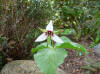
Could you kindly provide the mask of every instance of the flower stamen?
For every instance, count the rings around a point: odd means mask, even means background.
[[[47,31],[46,34],[48,36],[53,36],[53,32],[51,31]]]

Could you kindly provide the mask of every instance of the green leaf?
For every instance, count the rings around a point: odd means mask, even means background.
[[[75,50],[83,52],[87,54],[88,53],[86,49],[81,45],[77,43],[71,42],[66,42],[58,45],[56,45],[56,48],[64,48],[75,49]]]
[[[72,42],[68,37],[64,36],[63,36],[61,37],[60,37],[63,41],[64,42]],[[56,43],[55,46],[55,47],[61,45],[60,43]]]
[[[39,45],[35,48],[32,48],[31,53],[32,54],[36,53],[35,52],[44,48],[47,48],[46,44],[47,46],[47,43],[43,43]]]
[[[43,50],[39,50],[37,53],[37,54],[34,55],[34,58],[37,65],[40,69],[41,72],[43,72],[43,74],[55,74],[56,72],[57,67],[61,64],[63,63],[64,59],[67,55],[67,51],[66,53],[65,49],[61,48],[44,48]]]
[[[64,36],[61,37],[61,39],[65,42],[61,44],[57,43],[55,44],[55,48],[65,48],[74,49],[78,51],[84,52],[84,53],[88,54],[87,50],[81,45],[77,43],[72,42],[70,39]]]
[[[64,31],[60,33],[63,35],[66,35],[71,33],[71,30],[70,29],[66,29],[64,30],[62,30]]]
[[[100,39],[99,35],[98,37],[97,35],[95,42],[98,43]]]
[[[60,37],[64,42],[71,42],[71,40],[67,37],[64,36]]]

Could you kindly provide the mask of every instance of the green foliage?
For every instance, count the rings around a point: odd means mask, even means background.
[[[1,51],[0,54],[0,71],[2,68],[3,64],[2,59],[3,57]]]
[[[56,72],[57,67],[62,63],[63,63],[64,59],[67,55],[66,51],[64,50],[66,49],[60,48],[45,48],[43,49],[38,51],[37,54],[34,55],[34,57],[35,61],[40,69],[41,72],[43,72],[43,74],[55,74]]]
[[[46,47],[47,43],[43,43],[39,45],[35,48],[32,48],[31,53],[34,54],[35,52],[45,48],[48,48]]]
[[[4,56],[3,52],[3,48],[7,48],[7,38],[6,37],[2,37],[0,34],[0,71],[2,69],[3,65],[3,56]]]
[[[71,34],[71,29],[63,29],[62,31],[64,32],[61,32],[61,35],[66,35]]]
[[[8,42],[6,39],[3,43],[3,44],[5,48],[7,44],[8,45],[10,40],[14,40],[15,43],[9,47],[14,47],[12,48],[8,48],[12,50],[14,49],[15,50],[13,54],[13,56],[10,56],[10,54],[7,54],[8,57],[12,57],[15,58],[18,53],[24,55],[22,54],[26,54],[27,56],[27,52],[30,52],[29,48],[30,49],[38,44],[39,43],[34,43],[35,38],[41,33],[38,28],[40,27],[43,28],[49,19],[55,20],[54,23],[55,28],[59,28],[60,35],[66,35],[70,34],[70,30],[72,30],[73,34],[73,37],[77,40],[81,40],[82,36],[83,37],[86,39],[91,39],[92,41],[90,47],[92,47],[99,43],[100,39],[100,12],[100,0],[61,0],[47,0],[49,1],[43,0],[0,0],[0,34],[8,38]],[[63,48],[68,48],[77,50],[83,52],[87,53],[87,52],[83,46],[79,44],[73,42],[69,39],[65,37],[61,37],[64,42],[66,43],[60,44],[55,44],[57,49],[58,47]],[[37,51],[43,51],[46,47],[47,42],[45,45],[41,44],[35,48],[32,49],[32,53],[36,52]],[[3,40],[0,36],[0,42],[1,44]],[[12,53],[13,52],[9,50],[5,51],[8,52]],[[18,55],[19,57],[22,55]],[[70,29],[65,29],[68,28]],[[17,50],[18,52],[15,51]],[[43,50],[41,50],[42,48]],[[17,59],[19,59],[18,57]],[[20,52],[22,53],[19,53]]]
[[[71,40],[67,37],[64,36],[60,37],[64,42],[71,42]]]
[[[92,43],[91,41],[90,48],[92,48],[98,44],[100,40],[100,36],[96,36],[96,39],[95,39],[91,37]]]
[[[66,0],[68,1],[62,0],[64,1],[60,0],[54,0],[55,4],[53,5],[55,6],[54,9],[56,10],[56,14],[59,14],[59,18],[57,18],[55,19],[57,24],[59,24],[65,28],[69,28],[67,27],[74,29],[76,33],[75,37],[77,41],[78,40],[80,40],[83,36],[85,39],[89,39],[90,37],[94,37],[95,34],[98,29],[99,31],[100,25],[100,12],[99,14],[100,10],[99,11],[100,7],[100,4],[99,6],[100,1],[98,0],[93,1],[95,0],[77,0],[79,1],[73,0]]]
[[[5,37],[2,37],[0,34],[0,45],[5,41],[9,40]]]
[[[92,43],[91,41],[90,47],[92,48],[99,43],[100,39],[100,30],[98,30],[94,33],[96,34],[95,38],[91,37]]]
[[[65,42],[60,44],[58,43],[54,43],[56,44],[52,46],[52,44],[47,45],[49,44],[47,43],[43,43],[37,46],[37,47],[32,49],[31,52],[34,57],[35,61],[37,64],[37,66],[41,69],[39,70],[45,74],[55,74],[57,68],[62,62],[63,64],[64,59],[67,55],[66,50],[63,48],[67,48],[76,50],[87,54],[88,53],[86,49],[81,45],[77,43],[72,42],[70,39],[64,36],[61,37],[61,39]],[[34,52],[36,52],[37,50],[37,53],[34,55],[34,54]]]
[[[77,43],[72,42],[71,40],[66,37],[65,38],[64,36],[60,38],[65,42],[61,44],[56,43],[56,45],[55,43],[56,48],[66,48],[73,49],[78,51],[83,52],[87,54],[88,53],[86,49],[81,45]]]
[[[7,57],[10,57],[16,59],[25,58],[25,56],[27,57],[26,55],[30,53],[30,52],[29,48],[30,50],[33,46],[34,47],[39,43],[34,43],[35,38],[41,33],[39,29],[39,27],[44,28],[45,24],[46,24],[48,19],[51,19],[52,14],[53,16],[53,11],[49,2],[47,0],[47,2],[40,0],[41,1],[33,0],[0,0],[0,34],[8,38],[8,41],[3,44],[6,44],[10,46],[7,47],[9,47],[8,51],[6,48],[5,53],[7,53]],[[9,45],[11,41],[13,40],[14,42],[14,44],[12,45]]]
[[[88,53],[86,49],[84,48],[85,47],[77,43],[71,41],[68,37],[62,36],[61,39],[65,42],[61,44],[57,43],[55,44],[55,48],[67,48],[76,50],[87,54]],[[41,44],[36,47],[37,48],[32,48],[31,53],[33,54],[37,51],[38,51],[47,47],[47,43],[41,43]]]
[[[3,0],[1,0],[1,9],[5,7],[7,8],[3,10],[2,11],[0,15],[1,16],[0,19],[1,20],[0,23],[3,23],[0,26],[1,27],[1,31],[2,33],[6,32],[7,34],[6,35],[11,38],[8,34],[9,32],[11,33],[12,31],[12,35],[11,35],[14,39],[18,41],[22,40],[28,40],[24,38],[26,38],[26,36],[31,38],[28,39],[31,39],[31,42],[33,37],[34,39],[38,36],[39,33],[40,35],[40,31],[36,29],[38,29],[38,27],[44,27],[44,25],[47,19],[49,19],[52,14],[52,10],[48,2],[46,3],[42,1],[38,2],[37,0],[29,0],[31,1],[26,0],[22,1],[24,0],[18,0],[14,1],[8,0],[8,2],[6,2]],[[27,41],[23,41],[25,42]],[[4,19],[6,20],[3,20]],[[6,31],[7,29],[7,32]]]

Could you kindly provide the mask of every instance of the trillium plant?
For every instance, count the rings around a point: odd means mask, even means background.
[[[36,42],[44,41],[45,40],[49,38],[50,38],[54,41],[58,43],[63,43],[63,41],[55,34],[53,33],[56,31],[53,31],[53,26],[52,19],[49,24],[47,26],[45,30],[43,31],[44,33],[39,36],[35,41]]]
[[[56,32],[58,34],[57,32],[60,32],[58,31],[54,31],[53,28],[53,24],[52,19],[47,26],[46,29],[40,29],[43,33],[38,37],[37,38],[35,41],[36,42],[47,41],[45,42],[44,42],[39,45],[35,48],[32,48],[32,55],[34,55],[34,58],[35,62],[39,68],[42,73],[45,74],[56,74],[56,70],[58,66],[64,62],[64,58],[68,57],[67,56],[67,53],[66,48],[73,49],[71,50],[76,50],[78,52],[84,53],[88,53],[86,49],[81,45],[77,43],[73,42],[68,38],[64,36],[60,37],[57,35],[56,36]]]

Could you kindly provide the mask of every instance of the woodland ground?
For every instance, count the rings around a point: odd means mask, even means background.
[[[59,67],[62,69],[67,73],[65,74],[88,74],[90,73],[85,73],[88,71],[86,70],[81,68],[84,64],[85,59],[89,57],[95,60],[96,61],[100,61],[100,57],[97,56],[92,48],[89,48],[90,41],[89,40],[86,40],[82,41],[77,43],[79,43],[85,46],[85,47],[89,52],[89,54],[85,55],[86,54],[82,54],[82,56],[78,56],[75,50],[73,50],[65,49],[68,51],[68,55],[66,59],[65,57],[64,63]],[[91,74],[94,74],[94,72],[92,73]],[[95,73],[96,74],[97,74],[99,73]]]

